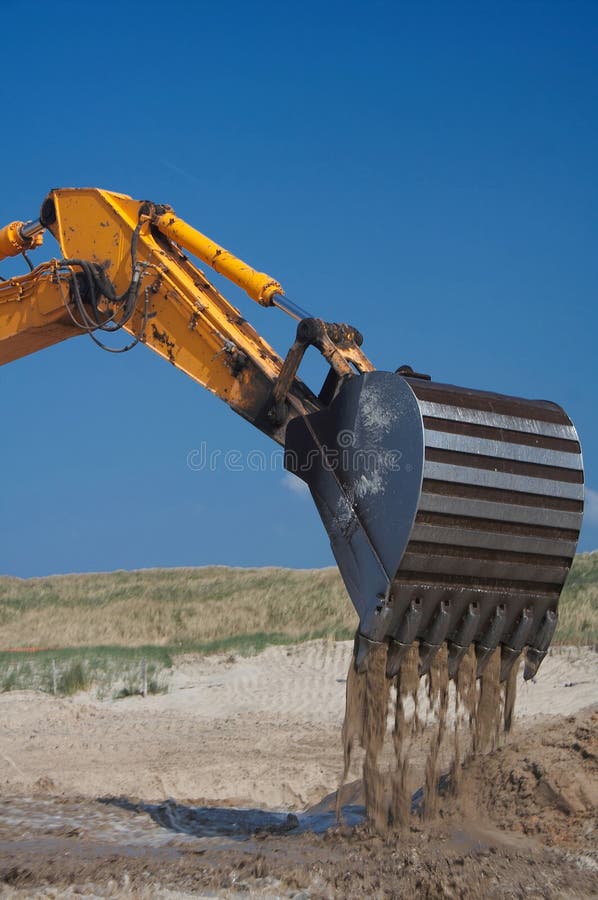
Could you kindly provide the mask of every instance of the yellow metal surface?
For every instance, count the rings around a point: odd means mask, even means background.
[[[224,400],[236,411],[249,418],[254,418],[258,409],[265,403],[282,365],[282,359],[246,321],[240,313],[181,252],[175,244],[155,233],[148,218],[142,214],[142,226],[139,235],[137,257],[142,266],[141,287],[135,313],[125,328],[157,353]],[[124,195],[93,189],[61,189],[52,192],[57,221],[49,227],[59,243],[65,258],[81,258],[103,265],[118,294],[124,292],[131,281],[131,247],[133,234],[144,205]]]
[[[0,365],[11,361],[82,333],[73,323],[65,307],[63,293],[64,288],[55,280],[53,263],[48,263],[39,267],[29,274],[5,281],[0,282]]]
[[[165,236],[177,243],[204,262],[217,272],[223,275],[245,291],[255,301],[265,306],[271,305],[273,294],[285,294],[280,283],[265,273],[259,272],[195,229],[169,211],[157,217],[154,223]]]
[[[0,231],[0,259],[5,259],[20,254],[24,248],[24,243],[20,237],[19,231],[23,223],[16,221],[3,227]]]
[[[0,260],[19,255],[22,251],[32,249],[41,245],[44,235],[40,233],[28,238],[23,238],[21,234],[21,229],[25,223],[19,221],[15,221],[3,227],[0,231]]]

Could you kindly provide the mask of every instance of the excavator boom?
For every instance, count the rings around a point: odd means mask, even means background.
[[[360,622],[357,636],[356,665],[364,668],[374,647],[387,643],[388,676],[394,677],[413,642],[419,644],[420,674],[426,674],[439,647],[448,644],[450,674],[454,676],[469,646],[475,645],[479,675],[495,648],[501,647],[501,679],[506,679],[514,663],[527,647],[525,676],[532,678],[546,653],[556,627],[558,601],[576,549],[583,513],[583,470],[580,445],[574,426],[560,406],[544,401],[532,401],[438,383],[404,365],[394,373],[377,371],[361,349],[362,336],[354,327],[313,318],[286,297],[280,282],[254,269],[176,216],[171,208],[103,190],[67,188],[52,191],[42,204],[39,220],[11,223],[0,231],[0,260],[38,247],[46,230],[57,240],[61,254],[24,275],[0,281],[0,364],[86,332],[105,350],[104,333],[123,331],[131,337],[120,353],[141,342],[226,402],[230,407],[285,448],[285,467],[308,483]],[[279,307],[298,321],[296,337],[284,359],[275,352],[186,255],[190,253],[246,291],[257,304]],[[329,365],[329,374],[317,394],[297,377],[303,356],[314,345]]]

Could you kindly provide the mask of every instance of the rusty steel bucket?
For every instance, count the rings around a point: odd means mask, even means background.
[[[492,651],[501,645],[501,679],[526,647],[525,678],[532,678],[545,655],[556,627],[558,601],[576,550],[583,512],[583,464],[577,432],[566,414],[557,404],[511,397],[432,382],[428,377],[376,371],[348,378],[328,408],[289,422],[285,450],[285,467],[307,482],[329,537],[343,580],[359,616],[358,665],[363,665],[371,646],[386,641],[389,645],[387,675],[394,676],[406,651],[415,640],[419,641],[420,673],[427,672],[435,652],[447,641],[450,675],[454,675],[471,642],[475,643],[479,674]]]

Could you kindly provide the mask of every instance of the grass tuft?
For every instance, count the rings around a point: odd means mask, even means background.
[[[90,679],[81,660],[75,660],[65,669],[60,674],[56,681],[56,693],[66,697],[88,689],[90,685]]]

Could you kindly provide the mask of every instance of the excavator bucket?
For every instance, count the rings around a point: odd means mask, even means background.
[[[393,677],[412,642],[419,641],[420,674],[427,672],[436,651],[447,641],[451,676],[471,643],[475,644],[479,674],[492,651],[501,645],[501,677],[504,681],[519,654],[527,647],[524,677],[532,678],[545,655],[556,627],[558,601],[576,550],[583,512],[583,465],[577,433],[566,413],[554,403],[520,399],[433,382],[428,377],[376,371],[348,378],[328,408],[288,423],[284,465],[308,484],[325,527],[346,588],[359,615],[357,666],[364,666],[370,646],[388,641],[388,676]]]

